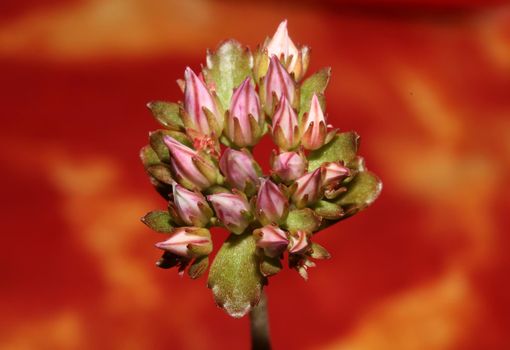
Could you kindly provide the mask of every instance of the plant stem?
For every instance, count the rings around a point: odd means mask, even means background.
[[[252,350],[270,350],[271,348],[269,331],[269,327],[267,305],[267,299],[266,295],[263,290],[258,305],[254,307],[250,313],[250,320],[251,338]]]

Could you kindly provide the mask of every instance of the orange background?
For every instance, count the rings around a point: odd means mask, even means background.
[[[0,349],[245,349],[249,345],[248,319],[234,320],[216,307],[203,277],[195,282],[153,265],[161,253],[152,245],[162,238],[144,227],[138,220],[146,211],[166,206],[149,184],[138,158],[138,149],[147,142],[147,132],[158,127],[144,106],[151,99],[177,100],[182,98],[175,81],[182,76],[186,64],[197,70],[208,48],[213,48],[224,38],[233,37],[253,47],[267,35],[271,35],[281,19],[288,18],[292,39],[313,47],[311,71],[330,64],[333,75],[327,94],[329,120],[342,130],[355,130],[363,137],[361,150],[369,167],[385,181],[382,195],[370,209],[315,236],[333,254],[333,259],[319,262],[306,283],[293,271],[286,270],[271,280],[268,290],[271,327],[275,349],[412,349],[510,349],[509,217],[510,103],[510,8],[501,1],[436,0],[288,1],[182,1],[132,0],[32,1],[2,0],[0,4],[0,152],[1,170],[0,339]],[[215,231],[216,248],[226,234]],[[256,151],[264,157],[268,148]]]

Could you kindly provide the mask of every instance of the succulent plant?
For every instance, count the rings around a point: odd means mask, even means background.
[[[313,260],[331,257],[325,248],[313,241],[317,232],[366,208],[378,197],[382,187],[381,181],[366,168],[362,157],[358,156],[359,136],[354,132],[340,132],[327,123],[324,93],[330,78],[330,69],[326,68],[306,77],[310,51],[307,47],[297,47],[288,36],[287,22],[283,21],[272,38],[268,38],[254,53],[234,40],[224,41],[215,52],[207,52],[206,64],[198,75],[188,67],[179,83],[183,89],[184,101],[177,103],[158,101],[149,103],[148,107],[161,126],[160,130],[150,133],[148,145],[141,149],[141,158],[152,185],[168,202],[168,209],[151,211],[141,219],[149,228],[169,236],[155,246],[164,251],[157,265],[162,268],[176,267],[182,275],[186,270],[191,278],[198,278],[207,271],[213,242],[209,228],[217,226],[226,228],[231,233],[212,261],[208,278],[216,303],[232,316],[241,317],[259,302],[262,290],[271,278],[282,270],[282,258],[287,253],[289,266],[307,280],[309,268],[315,266]],[[274,151],[268,159],[271,169],[270,174],[263,174],[259,165],[252,155],[253,149],[263,137],[271,137],[275,144]]]

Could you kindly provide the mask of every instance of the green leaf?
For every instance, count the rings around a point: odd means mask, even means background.
[[[250,50],[234,40],[228,40],[220,45],[215,53],[208,53],[207,58],[207,65],[203,71],[205,79],[208,84],[214,86],[217,95],[224,109],[228,109],[230,105],[230,100],[234,89],[238,87],[243,81],[247,77],[252,75],[253,59]]]
[[[323,162],[333,162],[342,161],[347,164],[353,160],[356,156],[357,150],[358,152],[359,136],[354,132],[345,132],[338,134],[327,144],[317,150],[311,152],[308,158],[309,162],[309,171],[312,171],[318,168]]]
[[[319,200],[314,206],[315,213],[320,216],[326,219],[333,220],[338,219],[343,215],[343,211],[341,207],[337,204],[327,201],[323,200]]]
[[[150,145],[145,145],[140,151],[140,157],[142,162],[144,166],[144,168],[147,168],[153,165],[159,164],[161,162],[160,161],[156,153],[152,148]]]
[[[210,269],[208,281],[208,287],[212,289],[216,304],[221,307],[231,316],[237,318],[241,317],[248,313],[253,306],[258,304],[265,279],[260,272],[258,259],[256,253],[256,246],[254,237],[250,232],[242,235],[231,234],[222,246],[215,258]]]
[[[286,219],[284,224],[287,230],[291,232],[295,232],[299,230],[302,230],[309,233],[313,232],[319,228],[321,222],[321,218],[316,215],[312,209],[308,208],[300,209],[291,210],[288,215]]]
[[[177,103],[173,103],[161,101],[154,101],[147,104],[147,106],[151,111],[156,120],[162,125],[169,129],[178,131],[183,129],[183,122],[180,117],[179,111],[180,107]]]
[[[154,231],[162,233],[168,233],[172,231],[173,227],[171,223],[171,218],[168,211],[156,210],[148,213],[143,217],[141,219],[142,222]]]
[[[322,95],[327,87],[330,78],[331,72],[331,68],[327,67],[322,69],[306,79],[303,82],[300,89],[300,116],[304,113],[309,111],[312,97],[313,97],[313,94]],[[325,100],[321,97],[321,107],[325,110]]]
[[[344,208],[345,212],[344,218],[355,214],[361,210],[367,207],[375,201],[379,195],[382,189],[382,182],[374,173],[367,171],[358,173],[352,181],[347,186],[348,189],[346,193],[341,195],[335,202],[336,203]]]

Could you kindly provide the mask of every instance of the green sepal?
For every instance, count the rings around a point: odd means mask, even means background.
[[[282,269],[282,265],[281,261],[279,257],[270,257],[266,255],[262,252],[260,255],[261,260],[260,263],[260,271],[263,276],[267,277],[275,275],[281,271]]]
[[[238,87],[244,80],[248,76],[252,77],[253,58],[249,49],[243,46],[238,42],[231,39],[220,44],[215,53],[207,52],[207,63],[203,70],[204,78],[209,86],[213,86],[221,104],[225,110],[229,108],[231,99],[234,89]]]
[[[318,168],[323,162],[332,162],[343,161],[345,165],[355,159],[359,144],[359,136],[354,132],[344,132],[336,135],[330,142],[318,149],[310,153],[308,157],[309,163],[309,171],[312,171]]]
[[[290,210],[285,220],[284,225],[287,230],[291,232],[295,232],[301,230],[306,232],[311,233],[318,229],[321,223],[321,219],[312,209],[308,208],[298,209]]]
[[[331,220],[336,220],[342,217],[343,213],[343,209],[337,204],[324,200],[319,200],[314,206],[315,213],[320,216],[326,219]]]
[[[212,289],[213,294],[216,304],[222,308],[231,316],[237,318],[244,316],[259,302],[265,279],[260,272],[258,258],[256,254],[257,249],[253,235],[249,232],[242,235],[237,235],[231,234],[221,247],[214,260],[210,269],[208,281],[208,287]]]
[[[347,184],[347,191],[334,202],[343,208],[345,212],[344,218],[351,216],[372,204],[378,197],[382,189],[382,182],[376,175],[369,171],[359,172],[349,184]]]
[[[320,245],[314,242],[312,242],[311,247],[309,254],[309,256],[315,259],[330,259],[331,257],[330,253],[323,247]]]
[[[169,233],[173,230],[172,221],[168,211],[159,210],[155,210],[148,213],[140,219],[147,226],[154,231],[161,233]]]
[[[147,168],[147,172],[157,180],[163,183],[170,185],[173,183],[173,180],[169,165],[160,163],[162,164],[159,164],[153,165]]]
[[[156,153],[152,148],[150,145],[145,145],[140,151],[140,158],[145,169],[146,168],[147,169],[149,167],[160,163],[160,160]]]
[[[311,100],[314,94],[317,94],[321,103],[321,108],[325,111],[325,99],[320,97],[320,95],[323,95],[326,88],[328,84],[331,74],[331,68],[327,67],[320,70],[303,81],[300,88],[300,105],[299,114],[300,116],[304,113],[309,111],[311,103]]]
[[[206,271],[209,265],[209,260],[208,256],[203,256],[194,260],[194,261],[190,266],[188,270],[188,274],[190,278],[195,279],[196,279],[202,276]]]
[[[177,131],[182,130],[184,126],[179,113],[180,108],[179,104],[161,101],[148,102],[147,106],[151,111],[154,117],[160,124],[169,129]]]

